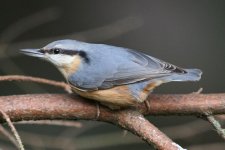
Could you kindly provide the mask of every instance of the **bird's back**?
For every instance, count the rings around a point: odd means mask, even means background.
[[[163,79],[164,82],[175,81],[199,80],[201,75],[201,70],[186,70],[155,58],[139,52],[132,50],[124,48],[112,46],[101,44],[89,44],[89,46],[86,46],[84,50],[87,54],[89,61],[88,63],[82,63],[78,70],[74,74],[70,76],[69,81],[79,88],[88,90],[99,89],[104,89],[111,88],[115,86],[124,85],[144,81],[156,79]],[[193,72],[190,74],[187,72]]]

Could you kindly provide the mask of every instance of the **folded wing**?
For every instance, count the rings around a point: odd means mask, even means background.
[[[91,90],[106,89],[122,85],[134,83],[147,80],[151,80],[164,77],[168,77],[174,74],[185,74],[186,72],[185,70],[178,67],[145,54],[128,49],[117,47],[105,45],[98,45],[94,47],[91,47],[91,51],[86,51],[90,59],[90,64],[83,65],[74,75],[69,78],[69,83],[78,88],[82,90]]]

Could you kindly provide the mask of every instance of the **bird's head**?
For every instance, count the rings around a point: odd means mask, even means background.
[[[22,49],[21,52],[27,55],[40,58],[48,61],[52,63],[62,72],[65,77],[67,77],[73,73],[75,73],[81,64],[82,63],[89,63],[89,59],[86,53],[83,49],[84,48],[86,43],[81,42],[73,40],[60,40],[51,43],[47,45],[42,48],[38,49]]]

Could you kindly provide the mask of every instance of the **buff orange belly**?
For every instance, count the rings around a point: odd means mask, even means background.
[[[131,106],[136,104],[137,102],[136,98],[132,95],[128,87],[129,86],[118,86],[113,88],[104,90],[90,91],[82,91],[76,88],[72,88],[74,92],[82,96],[87,98],[96,100],[101,102],[104,104],[114,105],[119,106]]]

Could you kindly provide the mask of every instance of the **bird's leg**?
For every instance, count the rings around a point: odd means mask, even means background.
[[[99,117],[101,112],[100,111],[99,103],[97,101],[96,103],[96,119],[97,121]]]
[[[144,102],[148,112],[150,111],[150,102],[147,100],[144,101]]]

